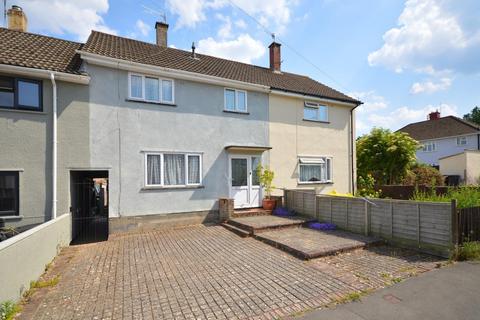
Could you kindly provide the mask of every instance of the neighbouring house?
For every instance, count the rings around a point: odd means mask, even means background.
[[[92,207],[110,217],[110,229],[125,229],[172,214],[178,217],[208,219],[217,215],[219,198],[232,197],[237,208],[259,207],[263,196],[256,172],[258,164],[270,166],[277,174],[276,187],[320,187],[319,192],[334,188],[341,192],[353,192],[355,179],[354,150],[354,109],[360,102],[307,77],[286,72],[280,69],[280,44],[272,43],[270,47],[270,68],[246,64],[196,53],[194,45],[190,52],[167,47],[168,24],[156,23],[157,43],[153,44],[94,31],[84,44],[0,28],[0,74],[14,85],[1,87],[0,91],[14,92],[13,108],[5,103],[0,94],[0,113],[2,144],[8,147],[8,153],[0,154],[0,173],[17,172],[18,176],[0,182],[0,192],[16,195],[2,198],[19,200],[16,212],[10,215],[21,221],[32,214],[49,220],[53,204],[58,202],[55,215],[71,211],[75,214]],[[42,100],[40,109],[25,111],[17,104],[17,76],[44,87],[39,96],[28,90],[28,98],[37,97]],[[57,116],[53,112],[53,94],[57,95]],[[56,94],[52,88],[52,73],[57,87]],[[17,188],[8,187],[15,179]],[[59,155],[55,157],[55,140]],[[54,200],[53,193],[56,188],[58,196]]]
[[[461,178],[459,182],[468,185],[480,185],[480,150],[466,150],[461,153],[449,156],[443,157],[439,159],[439,164],[442,175],[453,176],[457,176]]]
[[[441,117],[439,112],[437,111],[429,114],[428,120],[410,124],[398,130],[409,134],[414,139],[420,142],[421,147],[417,152],[417,158],[420,162],[434,166],[439,166],[439,159],[445,157],[457,154],[466,150],[480,150],[480,126],[454,116]]]
[[[89,77],[80,71],[81,60],[76,52],[83,44],[24,32],[21,28],[26,26],[25,16],[21,8],[15,6],[9,10],[9,24],[17,27],[18,31],[0,28],[0,222],[0,226],[24,226],[38,224],[50,219],[54,215],[53,210],[59,214],[69,212],[70,167],[89,167],[89,132],[88,89]],[[56,187],[56,195],[53,194],[54,174],[53,166],[57,166]],[[58,152],[53,149],[58,138]],[[56,114],[52,111],[56,100]]]

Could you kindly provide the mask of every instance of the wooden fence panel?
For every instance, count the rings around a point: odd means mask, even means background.
[[[467,241],[480,241],[480,207],[474,207],[468,208],[460,209],[458,215],[458,230],[460,244]]]

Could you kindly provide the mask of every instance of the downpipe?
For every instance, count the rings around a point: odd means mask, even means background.
[[[52,207],[51,220],[55,219],[57,216],[57,87],[55,79],[55,73],[50,73],[50,78],[52,85],[52,146]]]

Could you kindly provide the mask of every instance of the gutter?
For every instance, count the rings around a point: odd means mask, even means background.
[[[86,75],[80,75],[61,72],[56,72],[49,70],[31,68],[0,64],[0,72],[13,74],[23,76],[31,76],[44,79],[51,79],[51,75],[54,74],[57,81],[62,81],[80,84],[88,85],[90,81],[90,77]]]
[[[355,160],[356,154],[354,151],[355,147],[354,142],[355,139],[354,134],[354,125],[353,114],[355,109],[359,107],[359,106],[364,103],[360,103],[353,107],[350,111],[350,133],[351,153],[351,176],[352,190],[352,194],[354,195],[356,190],[355,189],[356,180],[355,177]]]
[[[52,138],[53,136],[52,147],[52,210],[51,219],[55,219],[57,215],[57,87],[55,79],[55,74],[50,72],[50,78],[52,85],[52,125],[53,131]]]

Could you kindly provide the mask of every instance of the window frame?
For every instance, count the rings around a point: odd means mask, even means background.
[[[460,136],[462,137],[457,137],[456,140],[456,145],[460,147],[466,146],[468,144],[467,137],[465,136]],[[464,143],[459,143],[460,139],[462,141],[464,141]]]
[[[150,103],[171,105],[175,105],[175,83],[174,79],[161,77],[153,75],[130,72],[128,74],[128,99],[133,101],[137,101]],[[157,79],[159,82],[159,90],[158,94],[159,100],[152,100],[146,99],[146,85],[145,87],[146,82],[145,79],[147,78]],[[136,76],[141,77],[142,81],[142,98],[132,96],[132,86],[131,77]],[[172,85],[172,101],[164,100],[163,95],[163,81],[170,81]]]
[[[15,204],[15,211],[0,211],[0,217],[11,216],[20,216],[20,172],[18,171],[8,171],[0,170],[0,176],[16,175],[15,176],[16,191]]]
[[[144,161],[144,186],[147,188],[182,188],[195,187],[202,186],[203,178],[203,153],[187,152],[145,152]],[[184,166],[185,172],[184,179],[184,184],[176,185],[165,185],[164,162],[164,154],[184,155]],[[160,155],[160,164],[161,168],[160,173],[160,184],[148,184],[148,155]],[[188,183],[188,156],[199,156],[199,183]]]
[[[11,110],[26,110],[30,111],[43,112],[43,81],[41,80],[17,77],[7,76],[1,75],[0,77],[8,79],[12,81],[13,105],[14,106],[10,107],[0,105],[0,109]],[[18,82],[22,82],[31,83],[38,85],[39,90],[38,91],[38,108],[29,106],[21,105],[19,103],[19,95]],[[4,89],[0,89],[0,91],[5,92],[10,92]]]
[[[422,152],[430,153],[431,152],[436,152],[436,143],[432,141],[428,142],[422,143]],[[432,145],[431,150],[427,150],[426,146],[428,145]]]
[[[329,106],[325,104],[315,103],[317,102],[304,101],[303,112],[303,120],[306,121],[311,121],[323,123],[329,123]],[[311,109],[316,109],[316,119],[310,119],[305,117],[305,110],[306,108]],[[320,119],[320,108],[325,108],[326,119]]]
[[[298,174],[297,183],[300,184],[330,184],[334,183],[333,176],[333,157],[331,156],[320,156],[310,157],[300,156],[297,158],[298,170]],[[301,180],[300,169],[301,166],[320,166],[323,164],[319,163],[301,163],[301,158],[306,159],[310,158],[313,159],[322,159],[325,163],[326,168],[327,172],[327,179],[325,180],[313,181],[303,181]]]
[[[237,89],[228,87],[224,87],[224,112],[241,113],[248,114],[248,92],[245,90]],[[227,108],[227,104],[226,93],[228,91],[234,91],[235,101],[235,105],[233,110]],[[240,92],[244,93],[245,97],[245,109],[243,110],[239,109],[238,106],[238,93]]]

